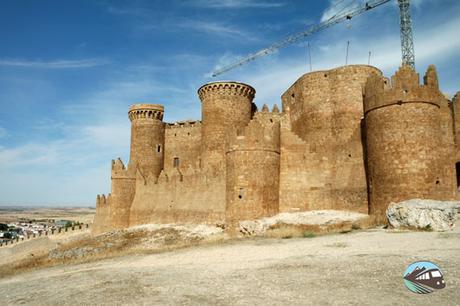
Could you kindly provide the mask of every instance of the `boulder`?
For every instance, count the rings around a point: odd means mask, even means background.
[[[452,229],[455,225],[455,221],[457,217],[457,208],[460,207],[460,202],[454,201],[441,201],[421,199],[413,199],[396,203],[391,203],[386,212],[387,217],[390,225],[395,228],[401,228],[418,229],[438,231],[444,231]]]

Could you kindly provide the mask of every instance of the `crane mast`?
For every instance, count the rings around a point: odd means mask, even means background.
[[[398,4],[400,9],[400,30],[401,42],[402,60],[402,64],[410,66],[415,69],[415,58],[413,38],[411,17],[410,10],[410,0],[398,0]]]
[[[260,57],[271,54],[284,47],[302,40],[307,37],[315,33],[347,20],[349,20],[358,15],[389,2],[393,0],[371,0],[373,1],[368,1],[363,5],[352,11],[337,14],[327,20],[311,26],[304,31],[291,35],[280,41],[275,43],[268,47],[251,54],[231,64],[216,70],[212,73],[212,77],[215,77],[228,71],[243,65]],[[400,11],[401,39],[402,55],[402,63],[414,67],[415,65],[414,47],[413,43],[410,10],[410,0],[398,0]]]

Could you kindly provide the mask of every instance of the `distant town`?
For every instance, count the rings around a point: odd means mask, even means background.
[[[20,218],[19,222],[7,223],[0,223],[0,243],[6,243],[12,240],[22,240],[27,239],[34,237],[58,233],[72,229],[85,227],[89,226],[80,223],[68,220],[56,220],[52,219],[44,220],[31,220],[23,218]]]
[[[94,208],[88,207],[61,208],[47,207],[11,207],[0,207],[0,245],[6,245],[12,242],[17,242],[37,237],[46,236],[74,230],[89,228],[93,218],[94,212]]]

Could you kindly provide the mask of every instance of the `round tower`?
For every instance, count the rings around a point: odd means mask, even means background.
[[[240,129],[247,125],[251,118],[253,107],[252,101],[255,95],[255,89],[246,84],[235,82],[215,82],[206,84],[199,88],[198,94],[202,103],[202,127],[201,131],[202,137],[201,151],[202,167],[211,175],[220,173],[225,170],[225,148],[229,133],[234,129]]]
[[[138,167],[144,176],[152,174],[157,178],[164,166],[164,144],[165,138],[163,118],[164,108],[162,105],[152,104],[135,104],[130,107],[128,114],[131,121],[131,136],[130,159],[128,168]]]
[[[308,191],[302,203],[309,204],[302,208],[315,209],[339,209],[350,210],[367,213],[368,209],[367,186],[361,132],[361,122],[363,115],[363,88],[370,75],[382,75],[380,70],[372,66],[364,65],[349,65],[330,70],[320,71],[305,74],[294,83],[282,96],[283,106],[283,111],[286,111],[292,125],[292,131],[308,144],[308,160],[320,161],[308,166],[311,173],[310,184],[314,186],[304,186]]]
[[[452,199],[455,193],[454,184],[455,163],[452,158],[454,145],[453,134],[452,130],[446,135],[442,120],[446,118],[446,110],[445,99],[438,87],[436,73],[433,66],[428,70],[424,85],[419,85],[419,76],[410,66],[404,66],[393,76],[390,85],[384,78],[377,76],[371,77],[366,84],[364,108],[365,112],[365,136],[367,156],[370,213],[376,216],[378,222],[386,223],[385,213],[389,203],[418,198],[445,200]]]
[[[231,139],[226,156],[226,224],[231,229],[237,229],[239,221],[257,219],[274,215],[279,212],[279,187],[280,165],[280,113],[269,113],[265,111],[260,113],[256,113],[254,119],[241,131]]]

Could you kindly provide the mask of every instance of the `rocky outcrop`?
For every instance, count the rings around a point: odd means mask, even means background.
[[[368,215],[349,211],[327,210],[316,210],[318,211],[313,211],[294,213],[281,213],[272,217],[269,217],[256,220],[239,221],[239,232],[244,235],[257,236],[263,236],[270,230],[283,226],[295,228],[297,227],[314,231],[323,232],[331,231],[332,228],[337,228],[337,225],[349,224],[351,228],[354,223],[367,219]]]
[[[391,203],[386,212],[387,217],[390,225],[395,228],[421,229],[425,230],[442,231],[450,230],[454,227],[458,208],[460,208],[460,202],[454,201],[440,201],[432,200],[413,199],[397,203]]]

